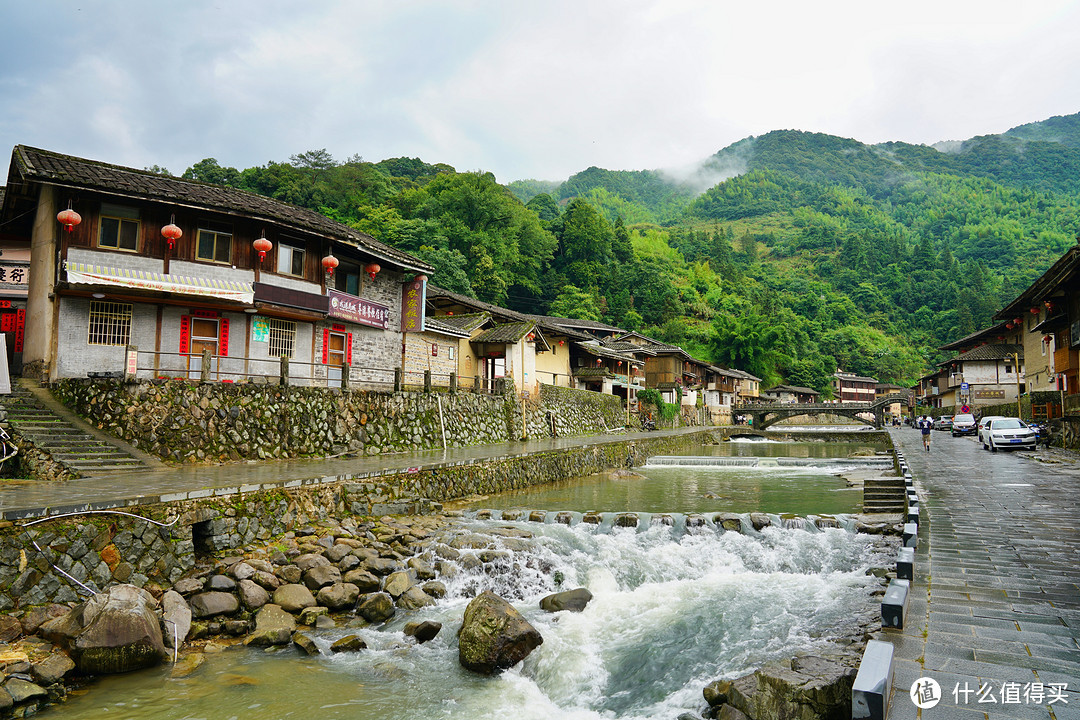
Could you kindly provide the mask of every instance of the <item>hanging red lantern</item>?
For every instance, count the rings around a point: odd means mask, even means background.
[[[258,259],[260,263],[265,259],[266,255],[273,247],[272,243],[264,235],[253,242],[253,247],[258,253]]]
[[[1053,303],[1048,300],[1044,302],[1044,305],[1048,311],[1053,309]]]
[[[1037,306],[1035,307],[1030,308],[1030,313],[1036,316],[1039,312],[1040,310]]]
[[[170,223],[162,228],[161,231],[162,236],[166,238],[170,251],[174,248],[175,241],[182,237],[182,230],[175,223],[175,215],[171,215],[170,219]]]
[[[1044,336],[1043,337],[1043,342],[1048,345],[1052,342],[1053,338],[1051,335],[1046,335]]]
[[[328,276],[332,276],[334,271],[339,264],[339,260],[330,253],[321,260],[322,265]]]
[[[377,263],[371,262],[373,263],[368,263],[365,267],[365,271],[369,276],[373,281],[376,275],[380,272],[381,268]]]
[[[602,360],[601,358],[597,358],[596,362],[597,366],[600,366],[602,364]]]
[[[527,339],[528,342],[534,342],[535,340],[535,334],[533,333],[529,333],[526,339]]]
[[[72,231],[74,226],[80,224],[82,219],[80,214],[71,209],[71,203],[69,202],[68,208],[59,212],[57,215],[57,221],[63,224],[68,232]]]
[[[1018,317],[1013,320],[1014,327],[1015,326],[1020,326],[1022,323],[1022,317]]]

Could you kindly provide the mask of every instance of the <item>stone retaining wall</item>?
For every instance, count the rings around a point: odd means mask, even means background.
[[[149,453],[173,462],[200,462],[316,456],[352,452],[365,455],[502,442],[521,438],[521,401],[511,389],[505,394],[344,391],[305,387],[218,383],[201,384],[182,380],[157,380],[128,383],[117,380],[68,379],[57,382],[52,389],[59,399],[91,423]],[[621,401],[613,396],[579,390],[543,386],[538,396],[525,400],[526,420],[530,437],[550,437],[553,417],[558,436],[594,434],[625,425]]]
[[[424,513],[436,508],[438,502],[530,486],[597,472],[602,469],[643,463],[650,455],[674,453],[703,437],[698,434],[633,442],[627,441],[534,454],[488,462],[475,462],[361,481],[261,491],[247,494],[133,507],[125,511],[165,524],[180,518],[168,527],[160,527],[144,519],[113,513],[88,514],[48,520],[28,527],[0,522],[0,613],[50,602],[68,602],[77,599],[77,584],[63,575],[97,590],[118,583],[167,588],[193,568],[198,556],[238,550],[254,542],[266,543],[288,531],[330,517],[369,516]]]

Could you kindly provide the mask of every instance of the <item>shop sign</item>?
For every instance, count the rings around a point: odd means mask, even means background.
[[[385,306],[363,299],[353,295],[330,289],[327,293],[329,298],[329,316],[335,318],[358,324],[384,329],[388,326],[389,309]]]

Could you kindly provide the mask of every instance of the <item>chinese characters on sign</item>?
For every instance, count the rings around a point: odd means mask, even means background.
[[[403,285],[402,302],[402,323],[401,328],[402,332],[422,332],[425,328],[425,280],[415,280]]]
[[[359,324],[384,329],[388,326],[389,308],[352,295],[334,290],[328,289],[327,294],[329,298],[329,316]]]
[[[0,283],[16,284],[21,285],[28,285],[29,268],[24,265],[0,264]]]
[[[252,321],[252,335],[251,339],[254,341],[269,342],[269,319],[265,317],[255,317]]]

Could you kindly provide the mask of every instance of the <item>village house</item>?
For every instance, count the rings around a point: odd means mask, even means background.
[[[1062,398],[1066,411],[1080,410],[1080,246],[1075,246],[1068,251],[1039,278],[1013,301],[995,315],[996,319],[1017,333],[1016,343],[1022,345],[1025,362],[1024,385],[1029,393],[1054,392]]]
[[[875,379],[837,370],[832,377],[833,399],[841,403],[872,403],[876,398],[876,386],[879,382]]]
[[[787,385],[778,385],[767,390],[766,393],[776,398],[778,402],[785,404],[804,404],[817,403],[821,394],[811,388]]]
[[[403,333],[423,331],[424,284],[432,266],[318,213],[236,189],[156,174],[23,146],[14,147],[0,218],[6,239],[17,238],[30,248],[30,277],[22,355],[23,374],[44,380],[126,373],[140,377],[202,377],[205,356],[209,380],[233,381],[277,379],[284,361],[290,383],[338,386],[346,378],[378,387],[390,387],[403,359]]]
[[[16,374],[21,373],[29,279],[30,249],[24,238],[13,233],[8,230],[12,223],[0,220],[0,332],[4,337],[9,371]],[[0,186],[0,209],[4,203],[5,189]]]
[[[1023,343],[1023,328],[1008,320],[940,347],[945,351],[957,352],[956,356],[939,364],[939,372],[931,374],[933,380],[926,384],[925,404],[934,407],[959,408],[965,405],[977,412],[979,408],[1016,401],[1019,394],[1026,392],[1024,377],[1025,349]]]

